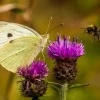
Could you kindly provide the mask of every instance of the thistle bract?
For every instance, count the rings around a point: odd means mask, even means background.
[[[20,86],[20,90],[22,95],[26,97],[32,97],[37,98],[44,95],[47,89],[47,82],[46,82],[43,80],[39,80],[35,79],[34,82],[31,82],[27,80],[23,81]]]
[[[46,83],[44,79],[47,75],[48,77],[48,71],[47,64],[42,61],[38,60],[40,61],[33,61],[31,65],[23,67],[19,67],[17,73],[17,75],[23,78],[24,78],[21,82],[20,80],[21,85],[20,86],[21,93],[23,96],[30,97],[36,97],[36,98],[40,96],[44,95],[45,91],[46,93],[47,87],[47,81]]]
[[[75,78],[77,74],[77,70],[76,65],[77,58],[78,58],[83,55],[84,55],[84,47],[82,43],[78,43],[78,39],[77,38],[73,38],[73,41],[70,41],[70,37],[67,37],[67,39],[65,35],[62,40],[60,36],[59,35],[57,41],[55,41],[51,43],[50,44],[48,47],[48,53],[49,57],[50,57],[55,60],[56,64],[55,62],[54,73],[56,79],[69,82]]]

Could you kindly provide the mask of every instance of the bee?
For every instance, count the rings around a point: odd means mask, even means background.
[[[96,27],[98,26],[92,25],[87,26],[89,27],[83,28],[85,29],[85,33],[92,35],[93,40],[95,38],[97,38],[100,43],[100,28]]]

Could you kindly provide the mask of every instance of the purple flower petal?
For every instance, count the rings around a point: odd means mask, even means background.
[[[38,60],[40,61],[33,61],[30,66],[20,67],[18,68],[17,75],[24,77],[24,78],[33,80],[35,78],[43,78],[47,76],[48,75],[48,71],[47,64],[42,61]]]
[[[54,42],[51,43],[48,47],[48,54],[51,58],[56,59],[60,59],[73,58],[77,58],[83,55],[84,55],[84,47],[82,43],[77,43],[77,38],[75,42],[75,38],[71,43],[70,38],[71,37],[67,37],[67,39],[65,35],[62,40],[60,37],[61,36],[58,36],[58,40]]]

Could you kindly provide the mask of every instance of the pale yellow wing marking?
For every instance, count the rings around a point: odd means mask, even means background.
[[[30,64],[35,58],[38,54],[43,48],[41,48],[41,43],[40,39],[33,36],[34,37],[30,36],[32,37],[22,37],[14,40],[10,43],[5,44],[1,49],[0,47],[0,64],[5,68],[10,71],[15,72],[16,72],[17,68],[21,66],[25,66]]]

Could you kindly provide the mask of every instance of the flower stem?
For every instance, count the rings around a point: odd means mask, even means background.
[[[66,100],[68,89],[68,84],[66,83],[62,85],[61,90],[60,96],[60,100]]]
[[[37,95],[36,97],[33,97],[32,100],[38,100],[38,99]]]
[[[48,84],[49,84],[53,87],[58,91],[60,96],[60,100],[66,100],[68,89],[68,83],[65,83],[62,85],[58,83],[52,82],[48,82]]]
[[[5,96],[4,100],[9,100],[9,96],[11,91],[13,82],[14,80],[15,74],[11,73],[10,74],[7,84],[5,95],[4,98]]]

